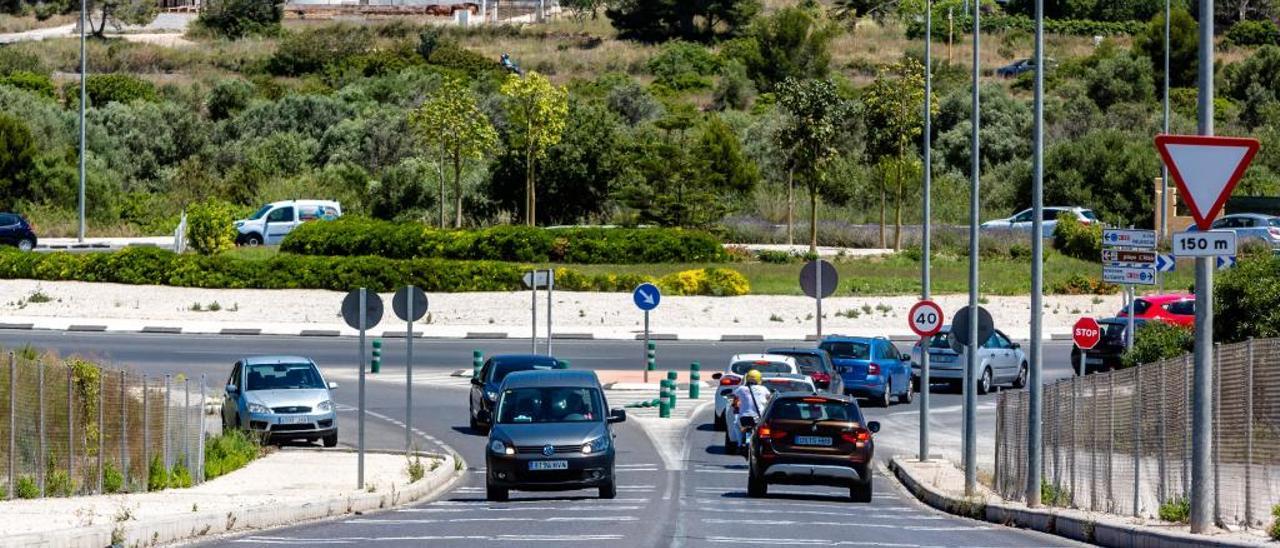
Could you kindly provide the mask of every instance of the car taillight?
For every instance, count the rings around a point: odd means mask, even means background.
[[[720,379],[720,386],[729,386],[736,385],[740,383],[740,379],[735,377],[725,376]]]
[[[821,372],[815,372],[810,375],[813,381],[818,384],[823,385],[829,384],[831,380],[831,375],[827,373]]]
[[[868,365],[868,375],[879,375],[881,371],[880,365],[873,363]]]
[[[1274,227],[1270,227],[1268,230],[1272,237],[1275,238],[1280,238],[1280,228]]]
[[[871,434],[869,430],[862,428],[858,428],[851,432],[846,432],[841,434],[841,438],[845,441],[853,444],[858,448],[862,448],[871,438]]]
[[[782,439],[786,434],[786,432],[773,428],[769,423],[761,424],[757,429],[757,433],[760,438],[765,439]]]

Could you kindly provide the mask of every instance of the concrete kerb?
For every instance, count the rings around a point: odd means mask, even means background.
[[[60,531],[11,536],[0,540],[0,546],[43,546],[77,548],[95,548],[112,545],[113,535],[123,535],[122,545],[149,546],[197,539],[206,540],[218,537],[292,526],[321,520],[373,513],[436,498],[450,490],[457,481],[465,476],[467,467],[459,456],[420,452],[420,456],[443,459],[440,469],[445,473],[436,475],[431,474],[399,491],[391,492],[362,493],[352,496],[323,500],[297,507],[281,507],[275,504],[247,507],[225,513],[207,512],[147,522],[127,522],[122,531],[115,530],[121,525],[110,523]],[[355,450],[326,449],[327,452],[351,452]],[[387,452],[398,455],[403,453]]]
[[[1236,548],[1264,545],[1262,539],[1255,543],[1218,538],[1113,521],[1100,521],[1055,509],[1034,509],[1012,504],[989,501],[982,497],[966,498],[946,494],[913,477],[908,469],[902,465],[896,456],[889,462],[889,468],[904,487],[922,502],[936,509],[952,514],[1006,526],[1013,526],[1055,535],[1081,542],[1114,547],[1143,547],[1152,546],[1181,548],[1204,547]]]

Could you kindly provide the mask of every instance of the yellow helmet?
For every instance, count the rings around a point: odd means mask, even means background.
[[[745,377],[748,384],[757,384],[761,383],[762,379],[762,374],[757,370],[753,369],[748,371]]]

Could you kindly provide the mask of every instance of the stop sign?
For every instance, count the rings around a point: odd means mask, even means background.
[[[1099,343],[1101,334],[1099,325],[1093,318],[1085,317],[1077,321],[1074,325],[1072,334],[1075,345],[1084,350],[1092,349]]]

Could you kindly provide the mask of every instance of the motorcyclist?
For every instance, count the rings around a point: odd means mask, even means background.
[[[762,414],[772,393],[762,384],[762,374],[757,370],[752,369],[746,373],[744,383],[740,385],[733,391],[732,396],[736,402],[736,409],[729,428],[726,428],[726,439],[725,448],[727,453],[737,453],[740,446],[745,445],[746,439],[744,435],[746,431],[741,427],[740,418],[744,416],[752,416],[758,420]]]

